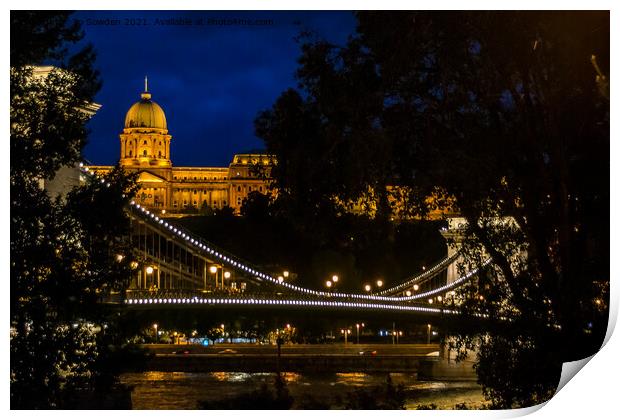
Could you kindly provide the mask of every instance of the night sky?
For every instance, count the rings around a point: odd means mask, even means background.
[[[154,99],[165,111],[169,131],[172,136],[171,155],[174,166],[227,166],[235,153],[264,148],[262,141],[254,136],[253,122],[259,110],[268,109],[285,89],[297,86],[294,77],[301,46],[295,39],[303,29],[314,31],[318,36],[337,44],[344,44],[355,29],[355,19],[351,12],[240,12],[100,11],[85,11],[74,14],[74,18],[82,20],[86,43],[91,41],[97,52],[96,66],[101,73],[103,85],[95,99],[102,107],[89,124],[89,142],[84,152],[85,157],[94,164],[115,164],[119,157],[119,134],[122,130],[126,111],[139,99],[144,87],[144,76],[148,75],[149,89]],[[166,20],[172,18],[192,19],[192,25],[158,25],[156,19]],[[107,19],[120,19],[119,25],[97,24],[87,19]],[[271,19],[272,25],[248,24],[242,20]],[[208,19],[226,19],[226,24],[208,24]],[[196,25],[201,17],[204,25]],[[149,25],[130,25],[145,22]]]

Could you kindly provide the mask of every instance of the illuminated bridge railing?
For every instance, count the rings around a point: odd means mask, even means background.
[[[301,309],[306,308],[340,309],[344,310],[385,311],[440,315],[457,315],[458,311],[435,306],[405,303],[381,303],[369,301],[365,302],[339,299],[330,300],[313,298],[304,299],[284,296],[269,296],[265,294],[230,296],[209,296],[193,292],[188,292],[183,296],[179,293],[175,296],[168,295],[167,297],[153,293],[143,293],[141,297],[136,294],[128,298],[123,302],[129,307],[157,309],[168,306],[200,307],[211,306],[284,307]]]
[[[266,282],[298,295],[305,295],[334,298],[357,299],[385,302],[403,302],[414,301],[442,294],[451,291],[460,286],[478,272],[478,268],[471,271],[450,284],[439,286],[429,290],[407,296],[387,296],[339,293],[318,291],[280,282],[272,276],[262,272],[254,266],[218,248],[195,235],[160,218],[134,202],[134,212],[149,223],[163,226],[188,245],[199,252],[206,253],[210,259],[225,264],[246,274],[258,281]],[[435,275],[452,262],[456,255],[441,262],[434,267],[430,271]],[[429,274],[417,280],[418,282],[432,278]],[[490,263],[490,259],[484,262],[483,267]]]
[[[459,257],[459,253],[455,253],[454,255],[447,257],[436,264],[429,269],[419,274],[412,277],[397,285],[377,293],[375,295],[382,296],[393,295],[398,293],[402,293],[408,289],[410,289],[416,285],[420,285],[440,275]]]

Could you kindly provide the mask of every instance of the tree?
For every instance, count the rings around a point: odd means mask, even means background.
[[[424,215],[429,209],[424,199],[434,193],[436,206],[453,199],[465,222],[463,233],[464,270],[481,267],[489,255],[494,259],[474,283],[460,291],[461,309],[485,313],[494,319],[509,318],[511,323],[467,332],[480,339],[479,379],[495,407],[513,407],[542,402],[554,393],[561,361],[583,358],[599,348],[606,330],[609,275],[609,104],[606,75],[609,68],[609,14],[605,12],[359,12],[357,33],[343,47],[310,38],[303,46],[297,75],[301,93],[289,90],[280,97],[272,109],[258,115],[257,132],[279,159],[273,174],[285,198],[309,207],[317,197],[321,203],[366,199],[368,190],[379,214],[390,214],[381,185],[398,185],[411,215]],[[553,370],[544,370],[545,375],[525,378],[515,376],[525,360],[557,360]],[[496,380],[500,368],[505,382]],[[521,360],[501,358],[508,353]]]
[[[134,183],[117,168],[103,182],[90,180],[64,197],[51,198],[41,186],[41,180],[52,178],[61,166],[76,166],[86,139],[85,123],[89,117],[83,110],[100,84],[92,67],[92,50],[88,47],[68,58],[65,43],[81,40],[79,25],[70,22],[66,13],[38,12],[11,12],[11,166],[10,171],[11,205],[11,305],[11,408],[71,408],[71,396],[80,393],[84,399],[110,384],[110,377],[100,368],[104,363],[115,320],[107,317],[97,304],[106,291],[119,287],[128,276],[131,253],[123,244],[122,237],[127,230],[127,219],[121,209],[135,192]],[[46,76],[35,76],[32,66],[53,62],[58,66]]]
[[[240,211],[241,215],[248,218],[254,222],[259,222],[264,220],[271,215],[270,210],[270,197],[257,191],[254,191],[249,193],[247,197],[243,201]]]

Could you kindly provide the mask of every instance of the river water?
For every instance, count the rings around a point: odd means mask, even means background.
[[[132,409],[197,409],[199,401],[211,401],[229,398],[256,390],[264,383],[271,385],[274,379],[274,373],[211,372],[207,373],[163,372],[150,371],[139,373],[126,373],[121,376],[121,382],[132,387]],[[357,389],[363,388],[369,390],[386,384],[386,375],[361,373],[304,374],[288,372],[284,375],[290,395],[294,397],[296,402],[308,397],[321,401],[335,403]],[[484,401],[480,386],[473,382],[437,382],[416,380],[415,375],[403,373],[392,373],[391,377],[394,385],[403,383],[406,395],[406,408],[414,409],[419,405],[435,404],[438,409],[453,409],[456,404],[465,403],[471,408],[479,407]]]

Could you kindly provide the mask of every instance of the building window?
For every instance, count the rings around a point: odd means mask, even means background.
[[[129,151],[129,157],[133,156],[132,155],[132,151],[130,149]]]
[[[147,149],[143,150],[143,156],[147,156],[147,150],[145,150]]]
[[[161,151],[158,152],[158,157],[161,158]]]
[[[237,191],[240,192],[241,192],[241,186],[237,186]]]
[[[175,180],[177,180],[177,177],[175,176],[172,178]],[[178,191],[178,190],[177,189],[177,191]]]
[[[197,194],[197,190],[193,190],[193,194]]]
[[[223,203],[224,206],[228,205],[227,204],[226,200],[224,200]]]
[[[147,145],[147,141],[145,140],[144,139],[143,145]]]
[[[187,203],[187,202],[185,199],[183,203],[185,206]]]
[[[259,186],[259,191],[262,192],[263,191],[263,187],[261,186]]]
[[[250,186],[248,187],[250,192],[252,191],[252,186]]]

